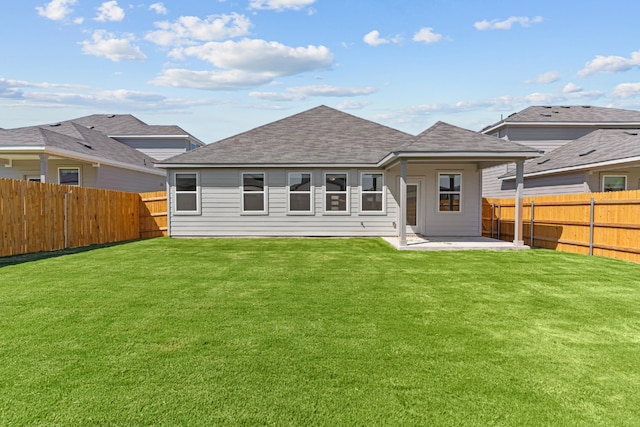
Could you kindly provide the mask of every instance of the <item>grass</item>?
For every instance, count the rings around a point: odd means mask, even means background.
[[[637,425],[640,414],[640,264],[540,250],[505,252],[400,252],[378,239],[253,239],[181,240],[162,238],[73,253],[3,259],[0,276],[0,425],[549,425]]]

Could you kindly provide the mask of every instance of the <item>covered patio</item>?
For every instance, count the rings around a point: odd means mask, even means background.
[[[433,251],[456,250],[523,250],[531,248],[523,244],[517,246],[513,243],[485,237],[472,236],[466,237],[453,236],[445,237],[430,237],[419,235],[406,235],[406,244],[402,245],[398,237],[383,237],[383,239],[393,246],[400,250]]]

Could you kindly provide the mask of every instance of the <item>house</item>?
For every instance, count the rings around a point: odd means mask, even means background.
[[[130,115],[93,115],[54,124],[0,130],[0,178],[24,179],[33,181],[58,183],[133,192],[158,191],[166,188],[165,171],[152,166],[159,160],[190,150],[203,143],[176,126],[150,126]]]
[[[509,162],[523,164],[524,160],[540,155],[538,150],[440,122],[415,136],[324,106],[311,109],[160,162],[156,166],[168,170],[169,235],[176,236],[398,236],[401,245],[406,243],[406,235],[413,233],[434,236],[481,236],[481,169]],[[516,243],[521,244],[521,238],[516,236]]]
[[[635,153],[633,133],[640,129],[640,111],[589,106],[532,106],[512,115],[482,130],[481,133],[530,146],[544,151],[544,157],[524,162],[524,194],[528,196],[609,191],[613,189],[640,189],[638,177],[640,162]],[[483,170],[483,196],[488,197],[513,197],[515,185],[513,163]]]

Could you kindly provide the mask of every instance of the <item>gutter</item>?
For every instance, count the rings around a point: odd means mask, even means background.
[[[640,162],[640,156],[637,156],[628,158],[613,160],[602,162],[583,165],[573,166],[528,173],[523,174],[525,178],[556,174],[583,170],[587,170],[595,168],[599,168],[616,165],[622,165],[629,163]],[[509,176],[505,177],[499,177],[499,179],[508,180],[515,180],[516,176]]]

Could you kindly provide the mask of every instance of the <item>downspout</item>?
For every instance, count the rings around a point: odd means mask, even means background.
[[[524,246],[523,233],[523,207],[524,167],[524,160],[520,160],[516,162],[516,183],[515,206],[514,236],[513,242],[515,246]]]
[[[406,231],[406,214],[407,192],[407,162],[405,158],[400,161],[400,189],[399,226],[399,246],[402,247],[406,246],[407,242]]]

